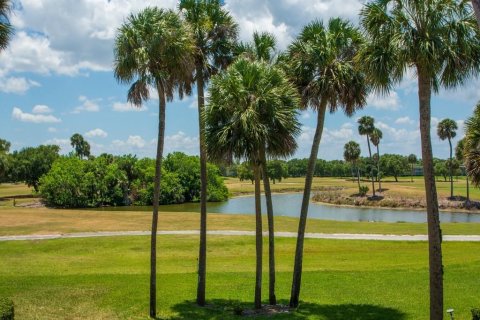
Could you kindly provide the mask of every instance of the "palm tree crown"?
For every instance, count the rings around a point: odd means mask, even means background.
[[[476,186],[480,186],[480,103],[478,103],[474,111],[474,115],[465,121],[465,131],[464,154],[464,160],[467,172],[467,174],[471,177],[472,183]]]
[[[10,12],[11,9],[10,4],[10,0],[0,0],[0,51],[6,49],[13,33],[13,29],[9,21],[9,17],[8,16]]]
[[[358,143],[354,141],[350,141],[344,145],[344,157],[345,161],[353,163],[357,161],[360,157],[361,151],[360,147]]]
[[[448,119],[444,119],[438,123],[437,129],[437,133],[440,139],[442,140],[446,140],[446,139],[450,140],[456,136],[456,131],[458,128],[457,124],[454,120]]]
[[[115,60],[114,65],[115,78],[122,83],[133,83],[128,93],[128,100],[135,105],[139,106],[150,97],[149,86],[161,90],[170,102],[173,98],[176,90],[181,98],[185,93],[190,94],[191,90],[193,63],[191,58],[194,47],[190,32],[185,26],[180,18],[174,11],[155,8],[147,8],[136,15],[131,15],[118,31],[114,49]]]
[[[374,120],[372,117],[368,116],[363,116],[356,122],[359,124],[358,129],[359,134],[361,135],[365,135],[370,136],[374,130],[375,128],[374,124]]]

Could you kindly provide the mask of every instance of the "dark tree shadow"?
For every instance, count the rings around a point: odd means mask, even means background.
[[[173,306],[173,311],[179,315],[172,319],[178,320],[183,319],[208,319],[210,320],[251,318],[256,319],[287,319],[302,320],[312,318],[316,318],[329,320],[403,320],[406,318],[406,314],[396,309],[381,306],[362,304],[351,304],[323,305],[312,303],[301,303],[298,308],[287,313],[267,314],[252,314],[253,304],[232,300],[217,299],[209,301],[206,307],[199,307],[192,301],[187,301]],[[281,304],[287,304],[289,301],[280,301]]]
[[[380,201],[384,199],[384,197],[382,196],[377,195],[373,196],[369,196],[368,199],[370,201]]]

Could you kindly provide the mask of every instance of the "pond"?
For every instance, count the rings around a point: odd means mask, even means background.
[[[426,211],[404,210],[369,208],[345,207],[326,205],[310,202],[308,217],[317,219],[341,221],[364,221],[387,222],[407,222],[422,223],[426,222]],[[235,197],[225,202],[208,203],[207,207],[209,213],[240,214],[254,214],[254,196]],[[300,208],[303,194],[299,193],[293,193],[289,194],[273,194],[274,215],[279,216],[299,217]],[[440,212],[440,218],[441,222],[475,222],[480,223],[480,214],[476,213],[456,212]],[[187,204],[169,205],[164,205],[160,207],[160,211],[179,212],[199,212],[199,203],[185,203]],[[114,207],[106,208],[103,210],[134,211],[151,211],[152,207]],[[262,195],[262,213],[266,212],[265,198]]]

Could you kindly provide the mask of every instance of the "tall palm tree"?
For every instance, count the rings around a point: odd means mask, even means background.
[[[356,122],[359,124],[358,129],[359,134],[363,136],[364,135],[366,135],[369,154],[369,158],[371,163],[373,162],[370,144],[370,136],[375,128],[374,124],[374,120],[372,117],[368,116],[363,116]],[[371,176],[373,197],[375,197],[375,187],[373,173],[373,167],[372,165],[370,172],[371,170]]]
[[[471,178],[472,184],[478,187],[480,184],[480,119],[480,103],[478,103],[475,109],[473,114],[470,118],[465,121],[464,156],[464,162],[466,167],[467,175]]]
[[[455,155],[457,160],[464,166],[465,164],[465,138],[459,140],[455,148]],[[470,201],[469,192],[469,177],[467,173],[465,174],[466,178],[466,191],[467,205]]]
[[[220,0],[180,0],[179,8],[193,32],[196,47],[194,53],[195,68],[193,74],[197,88],[197,100],[199,119],[200,171],[201,178],[200,209],[200,238],[198,268],[197,303],[201,306],[205,306],[206,276],[206,252],[207,246],[206,241],[207,219],[207,157],[205,147],[205,125],[202,120],[205,107],[205,87],[211,76],[224,69],[232,62],[234,49],[238,32],[238,27],[229,13],[223,8]]]
[[[165,120],[166,102],[173,100],[176,91],[181,99],[185,93],[190,94],[192,81],[191,76],[194,65],[192,59],[194,48],[193,39],[190,30],[175,11],[156,8],[147,8],[135,15],[131,14],[119,29],[115,40],[114,51],[114,73],[118,82],[129,84],[133,82],[128,93],[128,100],[136,106],[141,106],[143,102],[149,99],[149,88],[153,87],[157,90],[159,98],[159,121],[155,173],[152,222],[151,243],[150,307],[150,314],[151,318],[156,318],[156,242],[161,174],[165,129]]]
[[[0,0],[0,51],[6,49],[13,33],[13,29],[9,21],[9,16],[11,8],[11,1],[9,0]]]
[[[480,51],[480,29],[477,25],[470,6],[465,0],[434,0],[428,1],[406,0],[374,0],[366,3],[361,12],[361,22],[368,40],[359,55],[358,59],[377,90],[384,93],[400,82],[408,68],[414,69],[418,80],[418,88],[422,157],[427,204],[429,239],[430,293],[430,319],[443,319],[443,278],[441,238],[437,195],[434,176],[430,130],[431,114],[431,95],[443,87],[452,88],[462,84],[471,76],[478,74]]]
[[[274,227],[273,206],[271,190],[267,167],[267,157],[265,148],[263,148],[261,154],[261,167],[263,179],[266,202],[268,227],[269,241],[269,302],[272,306],[276,304],[275,285],[275,256],[274,233]],[[255,60],[262,61],[266,63],[273,64],[275,59],[276,39],[274,35],[269,33],[263,32],[264,33],[253,32],[253,43],[240,43],[237,49],[238,53],[244,55],[250,59]]]
[[[90,144],[84,139],[82,135],[76,133],[72,135],[70,139],[71,145],[74,149],[76,154],[80,159],[87,158],[90,156]]]
[[[255,308],[261,308],[262,260],[262,222],[260,202],[260,179],[263,147],[267,153],[279,157],[285,157],[293,154],[296,148],[295,138],[300,130],[296,109],[299,103],[299,99],[294,87],[287,79],[283,71],[262,61],[253,61],[245,57],[241,57],[229,67],[226,72],[215,76],[212,80],[210,88],[210,103],[205,113],[206,123],[206,141],[207,151],[210,158],[217,161],[234,158],[243,158],[248,160],[253,168],[255,179],[256,244],[256,265]]]
[[[414,166],[417,162],[417,158],[415,154],[410,154],[408,157],[408,162],[411,166],[411,182],[413,182],[414,168]]]
[[[290,306],[297,307],[299,300],[301,281],[303,258],[304,237],[313,177],[327,109],[332,113],[341,108],[347,116],[351,116],[355,110],[364,107],[369,89],[363,73],[359,72],[353,61],[354,57],[363,41],[362,35],[357,28],[347,21],[336,18],[331,20],[325,25],[319,21],[314,21],[305,26],[298,37],[289,47],[283,60],[287,72],[299,91],[302,99],[302,108],[310,107],[317,112],[317,125],[308,164],[300,215],[290,302]]]
[[[457,125],[455,121],[450,119],[444,119],[438,123],[437,128],[437,134],[441,140],[448,140],[450,149],[450,158],[449,156],[450,162],[449,168],[450,182],[451,186],[450,187],[450,198],[453,198],[453,168],[452,164],[453,158],[453,149],[451,140],[456,136],[456,130],[458,129]]]
[[[381,182],[380,167],[380,161],[379,146],[380,142],[383,137],[383,134],[381,130],[375,127],[370,135],[370,140],[377,150],[376,165],[377,163],[377,180],[379,184],[379,191],[382,192]]]
[[[480,28],[480,0],[472,0],[472,4],[476,17],[479,26]]]
[[[357,163],[360,157],[361,152],[360,145],[354,141],[350,141],[344,145],[344,157],[345,161],[349,162],[353,165],[351,167],[356,166],[357,172],[357,179],[359,191],[360,194],[360,178],[359,169],[357,165]]]

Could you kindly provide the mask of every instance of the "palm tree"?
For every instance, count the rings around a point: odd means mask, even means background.
[[[478,146],[480,145],[480,101],[476,107],[472,116],[468,119],[465,122],[464,155],[464,161],[466,168],[467,174],[471,179],[473,185],[478,187],[480,184],[480,150]]]
[[[472,4],[476,17],[479,26],[480,28],[480,0],[472,0]]]
[[[293,154],[297,146],[295,139],[300,130],[297,118],[297,111],[299,100],[295,89],[281,70],[262,61],[253,61],[245,57],[240,57],[225,72],[213,77],[210,88],[210,104],[205,113],[206,123],[206,143],[208,155],[212,160],[219,161],[235,158],[243,158],[248,160],[253,168],[255,179],[256,244],[256,265],[255,308],[261,308],[262,258],[262,222],[260,202],[260,180],[263,149],[269,154],[278,157],[285,157]]]
[[[377,180],[379,184],[379,191],[382,192],[381,182],[380,167],[380,162],[379,145],[380,141],[383,137],[383,134],[381,130],[377,128],[374,128],[370,135],[370,140],[377,150],[377,155],[376,159],[377,165]]]
[[[453,200],[453,171],[452,173],[453,168],[452,164],[453,158],[453,151],[451,139],[453,139],[456,135],[456,130],[458,129],[457,125],[455,121],[450,119],[444,119],[438,123],[437,128],[437,134],[441,140],[448,140],[450,149],[450,163],[449,167],[450,181],[451,186],[450,191],[451,191],[450,196]]]
[[[443,319],[443,278],[441,236],[438,208],[438,202],[433,169],[433,161],[430,132],[432,90],[435,94],[442,87],[452,88],[462,84],[471,76],[478,74],[480,51],[480,31],[473,16],[470,5],[465,1],[455,0],[436,0],[428,1],[406,0],[376,0],[366,3],[361,12],[361,22],[368,40],[362,49],[358,59],[376,90],[385,93],[401,81],[408,67],[414,69],[418,80],[419,105],[422,157],[426,194],[428,218],[430,281],[430,319]]]
[[[271,190],[267,167],[267,157],[265,148],[263,148],[261,155],[261,164],[266,202],[268,226],[269,242],[269,303],[276,306],[275,283],[275,256],[274,233],[274,227],[273,206]],[[238,54],[242,54],[249,58],[249,59],[261,61],[272,65],[274,62],[275,56],[274,52],[276,47],[276,38],[271,33],[261,33],[253,32],[253,44],[245,43],[240,43],[237,49]]]
[[[147,8],[135,15],[130,15],[120,28],[115,40],[114,53],[114,73],[118,82],[128,84],[133,82],[128,93],[128,100],[136,106],[140,106],[150,97],[149,90],[151,86],[157,90],[159,98],[159,123],[155,172],[151,241],[150,308],[150,314],[151,318],[156,318],[156,242],[162,158],[164,142],[166,101],[171,101],[176,91],[181,99],[184,93],[191,94],[191,76],[194,65],[192,58],[194,47],[192,35],[178,14],[173,11],[156,8]]]
[[[347,21],[336,18],[331,20],[325,25],[319,21],[314,21],[304,27],[300,35],[289,47],[287,53],[283,59],[286,70],[299,91],[302,99],[302,108],[310,107],[317,112],[317,125],[308,164],[301,209],[296,248],[294,269],[290,302],[290,306],[297,307],[299,300],[302,270],[304,237],[313,177],[327,109],[332,113],[341,108],[347,116],[351,116],[356,110],[364,106],[369,89],[365,81],[363,73],[359,72],[354,64],[353,60],[356,53],[363,41],[362,35],[357,28]]]
[[[465,168],[465,138],[462,139],[457,142],[457,144],[455,149],[455,153],[456,159],[463,165],[461,166]],[[470,201],[469,194],[469,178],[467,173],[465,174],[466,178],[466,191],[467,205]]]
[[[414,166],[417,162],[417,158],[415,154],[410,154],[408,157],[408,162],[411,166],[411,182],[413,182],[414,168]]]
[[[6,49],[11,38],[13,34],[13,29],[9,21],[9,17],[8,16],[10,12],[11,8],[11,5],[10,0],[0,0],[0,52],[5,49]]]
[[[211,76],[228,66],[233,59],[233,51],[238,32],[238,27],[229,13],[223,9],[220,0],[180,0],[179,8],[193,32],[196,47],[194,53],[195,68],[193,73],[197,88],[197,100],[199,119],[200,171],[201,178],[200,209],[200,238],[198,268],[197,305],[205,306],[206,276],[206,251],[207,209],[206,205],[207,199],[207,157],[205,149],[205,125],[202,120],[205,107],[205,101],[204,88]]]
[[[356,122],[359,124],[358,129],[359,134],[363,136],[364,135],[366,135],[369,154],[369,158],[371,163],[373,162],[370,144],[370,136],[375,128],[374,125],[374,120],[372,117],[368,116],[363,116]],[[375,189],[373,173],[373,165],[371,168],[371,176],[373,193],[373,197],[375,197]]]
[[[354,141],[350,141],[344,145],[344,157],[345,161],[352,163],[352,167],[356,166],[357,168],[357,179],[359,191],[360,194],[360,178],[359,169],[356,165],[360,157],[361,152],[360,145]]]
[[[87,158],[90,156],[90,146],[88,142],[84,139],[82,135],[76,133],[72,135],[70,139],[71,145],[74,149],[76,154],[80,159]]]

